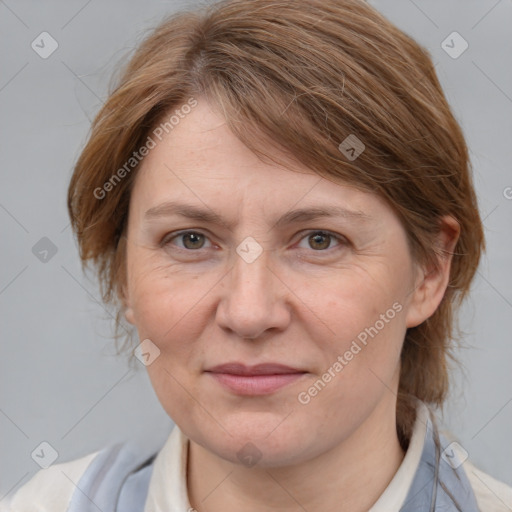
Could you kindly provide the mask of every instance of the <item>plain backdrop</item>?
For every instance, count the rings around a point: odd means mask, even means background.
[[[57,463],[83,456],[121,438],[144,436],[157,444],[163,441],[173,425],[155,397],[143,366],[131,371],[125,357],[117,356],[111,336],[112,320],[101,304],[96,282],[83,276],[66,212],[66,190],[74,163],[86,139],[91,120],[106,97],[109,80],[116,65],[163,16],[195,2],[100,0],[0,0],[0,107],[1,111],[0,192],[1,258],[0,273],[1,348],[0,369],[0,499],[8,497],[40,468],[31,455],[45,441],[58,453]],[[512,485],[512,397],[510,320],[512,313],[512,71],[510,63],[512,52],[512,3],[508,0],[375,0],[370,3],[429,50],[444,89],[469,143],[479,202],[485,226],[488,248],[460,318],[468,347],[458,354],[466,370],[455,372],[452,396],[445,410],[444,421],[479,468]],[[57,49],[45,59],[40,55],[57,44]]]

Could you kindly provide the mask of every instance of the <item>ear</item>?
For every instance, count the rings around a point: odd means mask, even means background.
[[[125,284],[121,286],[120,294],[120,298],[124,311],[124,315],[126,319],[130,324],[134,325],[135,323],[134,313],[132,308],[130,304],[129,296],[127,291],[127,287]]]
[[[449,282],[451,265],[453,253],[460,234],[460,224],[451,216],[443,216],[439,222],[440,226],[435,249],[438,265],[427,268],[418,268],[417,277],[411,299],[406,316],[406,325],[408,328],[417,326],[433,315],[441,302]]]
[[[130,324],[135,325],[135,322],[133,310],[130,308],[126,308],[124,312],[124,313],[126,319]]]

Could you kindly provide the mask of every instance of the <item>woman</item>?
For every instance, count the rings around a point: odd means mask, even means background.
[[[156,454],[130,442],[111,446],[80,459],[43,470],[15,494],[11,510],[124,511],[318,510],[327,511],[502,511],[512,503],[512,490],[470,465],[463,447],[439,434],[433,412],[446,399],[455,310],[466,295],[484,247],[483,231],[472,184],[466,144],[444,96],[427,52],[360,0],[323,0],[284,2],[273,0],[230,0],[201,11],[178,14],[163,22],[140,46],[94,122],[90,138],[77,163],[69,188],[68,206],[84,264],[92,261],[97,267],[105,301],[119,303],[119,326],[124,319],[135,327],[141,342],[134,355],[146,366],[158,399],[176,425],[164,446]]]

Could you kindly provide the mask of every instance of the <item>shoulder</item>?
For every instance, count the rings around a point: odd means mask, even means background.
[[[16,492],[8,504],[6,512],[32,512],[36,510],[40,512],[62,512],[66,511],[79,479],[100,452],[96,451],[81,458],[63,463],[55,464],[46,469],[40,470],[24,485]]]
[[[512,509],[512,487],[494,478],[478,469],[468,460],[464,462],[463,466],[476,498],[479,509],[483,512],[510,512]]]
[[[132,507],[134,500],[143,501],[139,508],[143,509],[146,490],[151,476],[153,462],[156,456],[153,445],[155,440],[144,438],[130,438],[107,445],[102,449],[70,462],[56,464],[40,471],[26,484],[19,489],[5,508],[0,508],[0,512],[30,512],[65,512],[69,510],[88,510],[90,501],[100,510],[110,510],[112,503],[122,500],[125,505],[128,501]]]

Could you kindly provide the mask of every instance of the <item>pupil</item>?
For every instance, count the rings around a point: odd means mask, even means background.
[[[185,247],[190,248],[198,248],[202,247],[203,244],[201,238],[199,237],[203,236],[198,234],[192,233],[184,235],[184,243]],[[187,243],[187,241],[191,242],[192,243]],[[191,247],[188,246],[191,245]]]
[[[330,240],[329,239],[330,235],[326,234],[318,233],[310,236],[310,241],[313,241],[313,244],[320,244],[320,247],[313,247],[315,250],[328,248]],[[322,243],[322,238],[324,241],[324,243]]]

